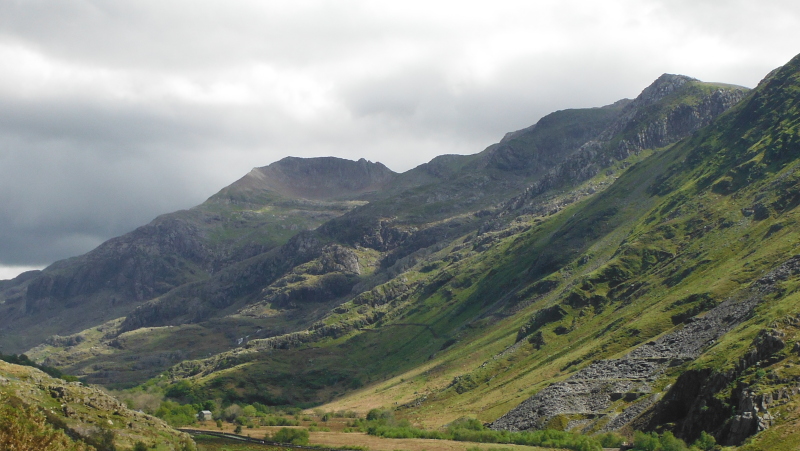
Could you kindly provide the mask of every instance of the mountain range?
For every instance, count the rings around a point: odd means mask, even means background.
[[[443,155],[402,174],[367,160],[286,158],[251,172],[195,208],[164,215],[128,234],[110,240],[88,253],[0,283],[0,347],[111,388],[180,384],[185,395],[199,399],[351,409],[391,408],[415,424],[434,428],[468,415],[501,430],[562,429],[591,433],[606,431],[671,431],[688,441],[710,432],[720,444],[787,450],[800,442],[797,431],[800,383],[800,273],[798,209],[800,202],[800,56],[772,72],[754,90],[665,73],[632,100],[624,99],[604,107],[556,111],[475,155]]]

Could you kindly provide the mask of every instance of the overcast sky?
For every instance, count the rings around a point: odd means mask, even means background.
[[[472,154],[499,140],[505,132],[529,126],[545,114],[558,109],[599,106],[636,95],[663,72],[753,87],[770,71],[800,52],[800,2],[760,0],[656,0],[398,1],[348,1],[0,0],[0,279],[87,251],[111,237],[125,233],[161,214],[195,205],[251,170],[287,156],[331,156],[379,161],[400,173],[444,153]]]

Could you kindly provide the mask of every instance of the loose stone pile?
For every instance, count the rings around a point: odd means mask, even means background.
[[[581,417],[592,421],[576,420],[570,421],[570,426],[586,425],[585,430],[591,429],[599,420],[606,420],[601,430],[616,430],[628,424],[658,399],[658,394],[651,394],[652,389],[649,383],[654,381],[668,368],[697,358],[703,350],[721,336],[746,319],[765,294],[775,289],[777,283],[800,272],[800,257],[794,257],[778,267],[754,283],[745,299],[730,299],[709,311],[703,316],[690,319],[684,327],[642,345],[622,358],[597,361],[562,382],[551,385],[530,398],[490,425],[491,429],[515,431],[544,428],[548,421],[558,415]],[[615,401],[621,400],[630,402],[622,412],[613,411]]]

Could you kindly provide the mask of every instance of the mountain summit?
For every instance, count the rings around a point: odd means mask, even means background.
[[[355,199],[370,193],[380,191],[396,178],[397,174],[380,163],[373,163],[362,158],[356,162],[333,157],[325,157],[304,159],[295,157],[287,157],[268,166],[254,169],[242,178],[218,193],[212,199],[248,200],[262,193],[271,193],[288,198],[295,198],[313,200],[328,200]]]

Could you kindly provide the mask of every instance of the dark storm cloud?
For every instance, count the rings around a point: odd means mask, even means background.
[[[403,171],[443,153],[473,153],[500,139],[504,133],[531,125],[542,116],[557,109],[599,106],[635,95],[663,72],[682,73],[704,79],[752,86],[771,69],[792,57],[799,49],[793,48],[800,10],[794,2],[639,1],[493,2],[491,6],[431,1],[383,2],[367,1],[227,2],[143,0],[15,0],[0,2],[0,265],[40,266],[87,251],[104,240],[144,224],[160,213],[191,207],[256,166],[264,166],[287,155],[364,157]]]

